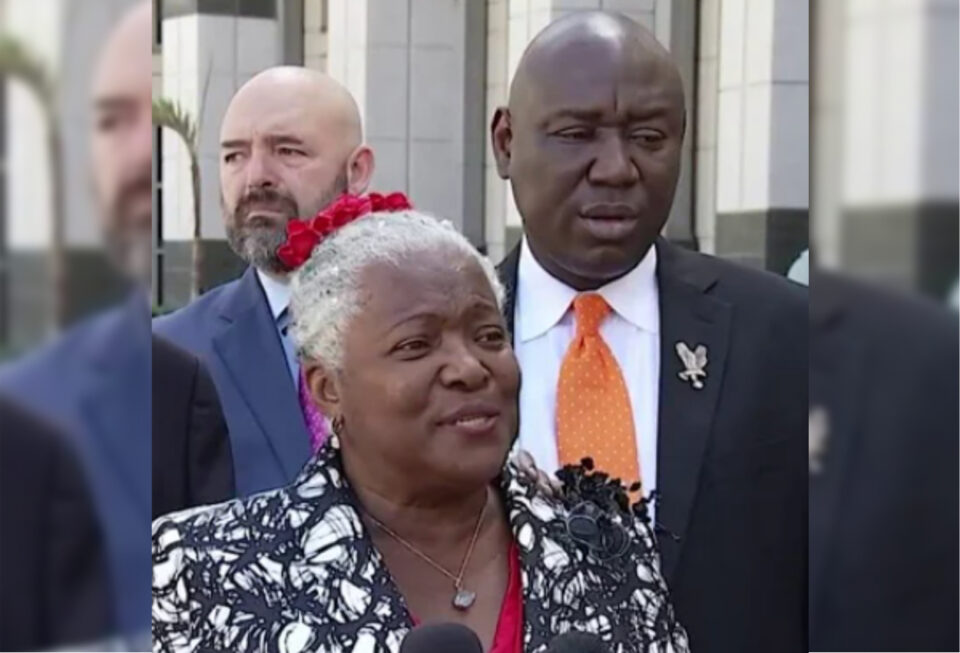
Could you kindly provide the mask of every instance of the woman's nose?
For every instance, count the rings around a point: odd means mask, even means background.
[[[458,387],[469,390],[479,389],[485,385],[489,378],[489,372],[476,355],[471,352],[466,346],[458,346],[451,349],[446,362],[441,373],[441,379],[444,384],[450,387]]]

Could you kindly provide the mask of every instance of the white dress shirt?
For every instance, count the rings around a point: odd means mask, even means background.
[[[292,338],[285,327],[289,325],[290,315],[286,312],[290,304],[291,292],[289,280],[282,280],[269,275],[257,269],[256,273],[267,300],[277,332],[284,350],[289,371],[296,387],[299,381],[299,365],[294,348]]]
[[[551,471],[559,468],[556,438],[556,393],[561,363],[575,335],[575,322],[572,303],[578,292],[552,276],[539,265],[524,238],[521,246],[516,297],[514,345],[522,372],[519,446],[530,452],[541,469]],[[660,315],[656,271],[657,261],[655,247],[651,247],[644,259],[628,274],[596,290],[613,309],[600,328],[601,335],[617,360],[626,383],[633,415],[644,496],[648,495],[656,487],[658,407],[660,362]]]

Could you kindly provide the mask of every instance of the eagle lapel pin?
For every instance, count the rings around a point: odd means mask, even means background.
[[[685,369],[678,374],[680,379],[691,383],[692,387],[698,390],[702,389],[704,386],[703,380],[708,376],[705,369],[708,362],[706,345],[697,345],[695,349],[691,351],[688,345],[683,342],[676,342],[676,351]]]
[[[827,451],[829,435],[829,416],[823,407],[812,407],[809,414],[808,441],[809,473],[813,475],[819,474],[823,468],[823,460]]]

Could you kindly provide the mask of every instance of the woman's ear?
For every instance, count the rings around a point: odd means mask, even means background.
[[[347,192],[356,195],[360,195],[366,192],[371,180],[375,166],[373,151],[367,145],[361,145],[352,153],[348,160],[347,169]]]
[[[331,418],[341,413],[339,380],[333,371],[327,368],[320,363],[304,361],[304,372],[311,397],[324,415]]]

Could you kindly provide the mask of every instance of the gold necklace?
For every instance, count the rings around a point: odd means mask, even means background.
[[[463,588],[463,578],[477,541],[481,527],[487,508],[487,502],[485,501],[468,548],[460,566],[459,572],[455,575],[410,543],[373,516],[367,513],[370,519],[384,532],[417,556],[453,581],[455,592],[451,604],[458,610],[465,611],[473,605],[477,596],[476,592]]]

